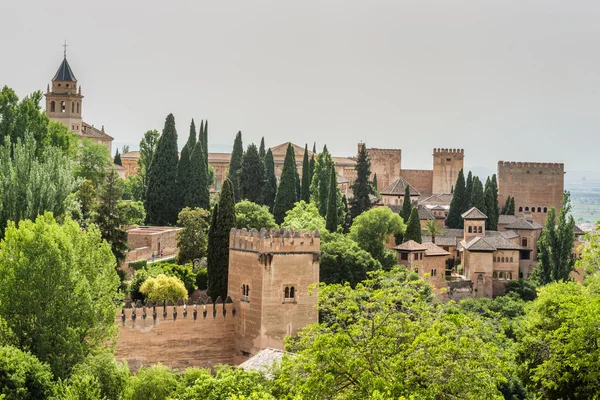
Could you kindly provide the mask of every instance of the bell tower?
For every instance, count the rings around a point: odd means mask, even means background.
[[[77,80],[73,72],[70,67],[66,57],[66,41],[64,45],[64,57],[52,81],[52,87],[48,86],[46,94],[46,113],[50,120],[60,122],[64,124],[72,131],[80,135],[82,134],[82,102],[81,87],[77,85]]]

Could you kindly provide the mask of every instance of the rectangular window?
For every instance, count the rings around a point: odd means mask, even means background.
[[[400,253],[400,259],[403,260],[408,260],[408,253]]]
[[[420,254],[416,253],[414,255],[414,260],[419,260],[419,255]]]
[[[527,238],[525,237],[523,238],[522,239],[522,245],[523,247],[527,247],[528,246],[527,242],[528,244]]]

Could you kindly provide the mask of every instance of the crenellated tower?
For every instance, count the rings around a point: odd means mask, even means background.
[[[432,190],[433,194],[450,194],[452,190],[453,185],[455,185],[460,170],[463,169],[464,153],[464,149],[443,149],[437,148],[433,150],[433,175]]]

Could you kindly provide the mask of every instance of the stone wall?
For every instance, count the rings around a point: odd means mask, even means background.
[[[377,174],[377,187],[378,191],[383,190],[401,176],[401,149],[386,149],[368,148],[367,152],[371,162],[371,174]],[[359,144],[360,147],[363,144]]]
[[[543,224],[546,218],[546,211],[555,206],[558,212],[562,206],[562,198],[564,187],[564,164],[560,163],[509,162],[499,161],[498,166],[499,203],[503,205],[509,195],[515,197],[515,216],[530,215],[537,222]]]
[[[143,249],[143,254],[153,253],[158,257],[162,249],[164,255],[173,254],[177,252],[177,243],[176,234],[182,228],[162,227],[137,227],[128,230],[128,244],[131,250],[147,248],[150,250]]]
[[[460,170],[463,169],[464,151],[463,149],[433,149],[433,177],[432,190],[433,194],[450,194],[453,186],[455,185]]]
[[[401,172],[401,176],[413,186],[417,190],[420,192],[422,198],[427,197],[432,195],[433,175],[433,170],[419,170],[403,169]]]

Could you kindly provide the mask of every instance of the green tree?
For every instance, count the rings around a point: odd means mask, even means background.
[[[243,157],[239,177],[240,175],[240,198],[256,203],[261,200],[264,181],[265,179],[265,166],[259,155],[257,148],[254,144],[250,144],[247,149]]]
[[[371,198],[375,194],[370,180],[371,170],[370,171],[371,163],[366,149],[366,145],[361,145],[359,150],[358,157],[355,167],[357,177],[351,187],[353,193],[353,197],[350,202],[351,207],[350,208],[353,218],[370,209],[373,206]]]
[[[107,168],[112,165],[110,154],[107,148],[102,145],[94,143],[88,139],[82,138],[77,161],[74,171],[76,177],[92,181],[95,187],[102,183],[107,173]]]
[[[324,146],[323,152],[318,155],[315,164],[313,176],[311,184],[311,201],[314,202],[318,209],[321,216],[325,217],[327,212],[327,200],[329,197],[329,190],[331,179],[330,174],[335,165],[331,156],[328,151],[326,146]]]
[[[125,221],[125,225],[143,225],[146,216],[142,201],[128,201],[130,202],[121,201],[118,205],[120,211],[123,215]]]
[[[131,376],[125,394],[125,400],[168,400],[177,388],[178,382],[178,376],[176,372],[163,365],[159,364],[154,366],[146,368],[142,367],[136,375]]]
[[[514,197],[511,197],[510,205],[509,206],[508,211],[508,215],[515,215],[515,201]]]
[[[352,220],[350,212],[349,213],[348,203],[347,199],[345,195],[342,196],[343,209],[345,217],[342,225],[343,227],[343,233],[346,234],[349,232],[350,227],[352,223]]]
[[[510,208],[511,198],[513,198],[509,195],[510,196],[507,196],[504,206],[503,206],[501,211],[501,215],[509,215],[508,213]]]
[[[297,200],[296,193],[296,165],[293,147],[288,142],[288,145],[283,167],[281,177],[274,204],[273,211],[274,216],[277,223],[282,223],[288,210],[292,209]]]
[[[493,217],[492,224],[493,230],[497,230],[497,228],[500,212],[498,198],[498,186],[496,174],[493,174],[491,180],[492,197],[491,205],[492,203]],[[489,208],[488,211],[489,213]]]
[[[206,256],[208,239],[207,237],[208,225],[210,214],[207,210],[199,208],[192,208],[186,207],[179,213],[177,225],[183,228],[177,234],[177,246],[179,250],[177,258],[177,262],[181,264],[192,262],[197,259],[201,259]]]
[[[140,156],[138,160],[138,174],[141,178],[143,191],[140,200],[144,201],[144,204],[148,185],[147,175],[157,146],[160,135],[157,130],[150,130],[145,133],[139,145],[139,149]]]
[[[212,219],[209,235],[207,260],[208,266],[208,294],[213,300],[220,296],[225,299],[227,295],[228,274],[229,260],[229,239],[230,231],[236,224],[234,195],[233,190],[233,186],[230,180],[226,179],[221,190],[220,199],[218,204],[212,212],[217,214]]]
[[[49,212],[34,221],[22,220],[18,226],[10,221],[1,245],[0,260],[0,315],[14,334],[20,348],[28,350],[42,362],[48,363],[56,378],[66,378],[73,366],[81,361],[95,349],[113,339],[117,331],[114,320],[116,312],[115,302],[118,295],[119,279],[115,270],[116,262],[109,245],[103,241],[99,230],[92,225],[85,232],[74,222],[68,219],[62,225],[57,223]]]
[[[118,148],[116,151],[116,153],[113,162],[113,163],[117,165],[122,166],[122,162],[121,159]]]
[[[234,192],[234,198],[236,203],[240,201],[240,185],[239,172],[241,169],[243,157],[243,149],[242,136],[241,131],[237,133],[234,141],[233,150],[231,154],[230,165],[229,167],[228,178],[231,182],[233,186]]]
[[[405,242],[411,240],[412,240],[418,243],[422,243],[421,229],[419,216],[417,207],[413,207],[407,224],[406,231],[403,238]]]
[[[56,147],[60,149],[67,156],[72,159],[76,159],[80,141],[78,136],[73,132],[69,130],[67,126],[59,122],[53,121],[49,121],[48,126],[48,133],[46,137],[45,146]],[[38,151],[41,153],[42,149]]]
[[[265,144],[264,139],[262,136],[259,149],[259,155],[260,159],[264,162],[264,158],[266,154]]]
[[[371,209],[365,212],[354,219],[350,231],[349,237],[353,240],[357,242],[360,247],[370,253],[373,257],[381,262],[384,267],[389,266],[386,257],[385,245],[389,242],[391,235],[402,233],[406,230],[406,226],[399,215],[393,212],[390,208],[384,206]]]
[[[273,215],[269,211],[268,207],[251,202],[247,200],[243,200],[235,205],[236,223],[236,228],[240,229],[245,228],[249,230],[251,229],[255,229],[259,231],[263,228],[267,229],[278,228]]]
[[[426,224],[425,225],[425,233],[427,236],[431,236],[431,240],[435,245],[435,240],[436,236],[442,234],[443,230],[437,223],[436,220],[427,220]]]
[[[201,140],[203,148],[203,153],[205,157],[205,168],[207,172],[208,180],[208,186],[213,185],[214,176],[214,172],[213,168],[209,166],[209,162],[208,157],[209,154],[208,149],[208,120],[206,120],[202,129],[201,130],[202,134],[201,136]]]
[[[0,346],[0,399],[14,400],[23,400],[48,399],[52,398],[54,386],[52,380],[52,374],[48,365],[41,362],[33,355],[27,352],[11,346]]]
[[[84,180],[75,193],[75,198],[79,205],[80,214],[76,220],[83,228],[85,228],[96,219],[96,193],[93,184],[90,180]]]
[[[144,186],[143,177],[139,173],[134,175],[130,174],[125,180],[124,190],[123,195],[123,200],[143,201],[145,189]]]
[[[307,144],[306,144],[303,158],[302,171],[302,191],[301,195],[300,200],[304,200],[306,202],[310,202],[310,182],[311,184],[310,168]]]
[[[193,167],[191,158],[192,154],[195,150],[196,145],[190,148],[190,146],[187,142],[183,147],[179,156],[179,160],[177,166],[177,181],[178,193],[179,207],[183,207],[185,205],[189,205],[187,202],[190,197],[189,192],[198,185],[192,181],[192,171]],[[188,137],[188,143],[190,140]]]
[[[410,216],[412,211],[413,207],[410,194],[410,186],[406,185],[405,188],[405,192],[403,198],[403,203],[401,211],[401,214],[400,214],[403,219],[403,221],[408,222]]]
[[[125,362],[116,361],[111,351],[102,351],[97,354],[92,354],[85,358],[83,362],[75,366],[72,373],[67,382],[71,382],[76,379],[81,382],[85,381],[84,377],[93,377],[93,385],[99,394],[99,398],[106,399],[121,399],[125,391],[130,374],[129,368]],[[80,388],[85,392],[92,388],[84,386]]]
[[[193,117],[190,124],[190,129],[188,138],[186,144],[187,144],[189,149],[194,149],[197,142],[202,140],[202,136],[204,127],[204,121],[201,121],[201,124],[200,129],[198,133],[198,139],[197,136],[195,123]]]
[[[378,189],[377,174],[375,173],[374,172],[373,179],[372,183],[373,189],[377,194],[378,190],[377,187]]]
[[[471,171],[469,171],[466,181],[465,190],[464,200],[465,200],[461,207],[460,211],[460,215],[461,214],[468,210],[472,207],[471,204],[471,199],[473,192],[473,176]]]
[[[275,170],[274,161],[271,149],[268,149],[264,159],[265,169],[265,181],[263,187],[262,194],[261,203],[269,208],[269,210],[273,210],[273,208],[277,191],[277,179],[275,175]]]
[[[473,179],[473,188],[471,196],[470,207],[475,207],[485,214],[487,214],[487,210],[485,202],[484,190],[483,185],[479,178],[476,175]]]
[[[210,196],[208,180],[208,176],[206,175],[205,160],[206,155],[204,154],[202,142],[197,142],[191,157],[190,174],[189,178],[190,178],[188,189],[187,191],[186,206],[191,207],[199,207],[207,210],[210,206]]]
[[[570,280],[570,273],[574,271],[575,259],[571,256],[574,244],[574,232],[575,222],[573,216],[569,214],[571,209],[569,192],[565,191],[563,195],[563,206],[557,218],[555,207],[550,208],[547,214],[547,218],[538,243],[538,265],[533,274],[536,279],[543,285],[555,281]]]
[[[319,213],[314,203],[307,203],[303,201],[298,201],[291,210],[287,211],[285,218],[281,225],[282,228],[291,228],[295,230],[308,231],[313,232],[317,230],[320,232],[326,231],[326,221]]]
[[[338,197],[337,174],[334,168],[331,172],[331,178],[327,208],[326,223],[326,228],[331,232],[336,232],[338,225]]]
[[[98,192],[98,207],[96,217],[96,223],[101,233],[102,237],[111,245],[111,249],[119,266],[125,259],[125,254],[128,249],[128,232],[124,229],[127,224],[127,218],[122,209],[119,205],[122,194],[122,189],[123,183],[116,172],[113,170],[108,174],[104,183],[100,188]]]
[[[187,301],[188,293],[186,287],[180,279],[174,276],[168,277],[166,275],[160,274],[156,278],[150,277],[141,285],[140,290],[149,300],[156,302],[160,300],[165,303],[169,301],[169,300],[175,303],[179,300]]]
[[[463,221],[461,217],[463,207],[466,201],[467,195],[465,186],[465,182],[463,170],[461,169],[458,176],[456,183],[454,187],[454,191],[449,210],[447,218],[447,224],[448,228],[461,229],[463,228]]]
[[[177,135],[174,116],[170,113],[166,119],[162,135],[159,140],[147,175],[148,182],[145,207],[146,205],[147,223],[154,225],[175,225],[177,218],[179,201],[176,181],[177,175],[178,154],[177,143]]]
[[[489,177],[486,182],[486,186],[484,192],[485,207],[487,212],[486,227],[487,230],[497,230],[497,226],[498,222],[499,214],[496,214],[497,208],[497,193]]]
[[[330,234],[327,240],[323,238],[321,244],[321,249],[322,253],[320,261],[320,281],[327,284],[348,282],[353,288],[358,283],[366,279],[368,272],[381,269],[381,263],[372,257],[370,253],[360,248],[357,243],[346,236],[338,233]]]

